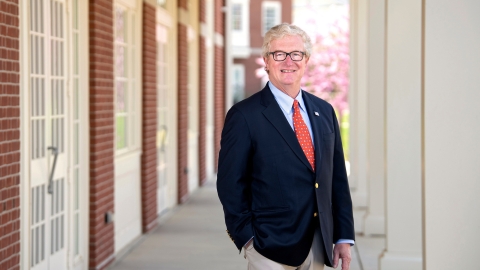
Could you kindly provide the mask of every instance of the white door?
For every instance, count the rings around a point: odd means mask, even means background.
[[[158,214],[160,214],[166,210],[168,206],[167,171],[169,166],[168,159],[168,151],[171,150],[168,141],[169,134],[168,119],[171,117],[169,105],[170,102],[168,93],[169,89],[168,60],[168,42],[168,28],[158,23],[156,27],[157,51],[157,176],[158,174],[157,206]]]
[[[65,22],[66,22],[65,2],[58,0],[31,0],[29,8],[29,53],[28,94],[29,106],[25,110],[29,124],[28,134],[29,164],[29,209],[30,213],[29,228],[29,256],[31,269],[67,269],[67,249],[68,207],[67,203],[68,147],[68,126],[67,75],[66,61],[67,49]]]
[[[199,41],[197,32],[191,27],[189,26],[187,30],[188,50],[188,64],[189,68],[188,73],[188,119],[188,189],[189,195],[198,188],[199,184],[199,116],[199,78],[198,74],[199,58],[198,54],[199,46]]]

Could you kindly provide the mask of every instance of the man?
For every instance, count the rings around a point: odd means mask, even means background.
[[[337,268],[338,260],[342,259],[342,270],[348,270],[351,258],[349,245],[354,244],[354,235],[352,207],[338,123],[332,105],[300,89],[300,82],[310,56],[312,44],[308,35],[297,26],[284,23],[274,27],[266,33],[263,45],[263,56],[270,79],[264,89],[232,107],[227,114],[222,134],[217,183],[218,194],[224,209],[227,232],[240,252],[243,246],[249,269],[323,269],[324,264]]]

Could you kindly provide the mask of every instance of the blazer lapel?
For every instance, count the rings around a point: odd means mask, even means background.
[[[309,95],[305,91],[301,90],[303,91],[302,96],[305,103],[310,122],[314,138],[315,157],[315,161],[316,173],[318,175],[320,170],[322,149],[323,145],[322,130],[320,118],[320,112],[319,108],[315,106]]]
[[[298,158],[312,171],[314,171],[307,159],[303,151],[293,130],[286,119],[280,107],[276,101],[267,84],[267,86],[263,89],[261,94],[262,98],[262,103],[266,108],[263,112],[264,116],[268,119],[281,135]]]

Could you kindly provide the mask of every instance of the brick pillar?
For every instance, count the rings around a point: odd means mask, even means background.
[[[19,69],[20,65],[19,60],[19,10],[18,1],[0,1],[1,10],[0,17],[0,130],[0,269],[19,269],[20,265],[20,146],[20,76]]]
[[[187,36],[188,14],[187,0],[178,0],[178,7],[179,16],[178,27],[178,97],[178,160],[178,203],[184,203],[188,198],[188,82],[189,78],[188,73],[188,45]]]
[[[90,28],[89,32],[90,76],[90,212],[89,263],[89,269],[105,269],[114,259],[114,223],[105,223],[105,213],[114,211],[114,119],[114,43],[113,0],[89,0],[89,14]]]
[[[207,66],[206,59],[207,54],[206,45],[206,30],[207,28],[205,15],[206,15],[206,0],[200,0],[199,8],[200,12],[199,19],[200,19],[201,29],[199,39],[199,84],[200,82],[199,91],[199,161],[199,183],[201,187],[207,180],[206,165],[206,129],[207,121],[206,102],[207,104],[206,91]]]
[[[224,0],[215,0],[215,9],[214,13],[215,19],[215,49],[214,72],[214,111],[214,141],[215,147],[214,151],[215,155],[215,168],[218,168],[218,155],[220,148],[220,141],[225,115],[225,93],[226,89],[225,82],[225,61],[224,38],[224,24],[225,20],[222,8],[224,4]]]
[[[156,142],[157,120],[157,114],[156,61],[157,56],[156,47],[156,10],[154,6],[144,2],[143,7],[143,47],[142,51],[143,55],[142,59],[143,77],[143,100],[142,115],[143,119],[142,136],[142,159],[141,166],[142,182],[141,187],[142,191],[142,224],[143,232],[151,231],[157,224],[157,151]]]

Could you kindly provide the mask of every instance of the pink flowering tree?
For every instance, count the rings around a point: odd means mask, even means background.
[[[341,118],[343,114],[348,108],[348,102],[347,98],[349,85],[349,38],[348,17],[342,16],[329,27],[329,31],[324,34],[318,33],[312,38],[313,46],[312,54],[301,82],[303,89],[329,102],[335,109]]]
[[[315,12],[311,12],[305,20],[305,25],[298,25],[308,32],[312,40],[313,46],[311,55],[304,75],[301,82],[303,89],[327,101],[334,107],[340,119],[348,108],[348,102],[347,97],[349,85],[349,29],[348,6],[346,6],[326,25],[319,26],[321,23],[317,21],[318,16]],[[268,76],[264,70],[264,63],[262,58],[258,58],[257,63],[262,67],[256,70],[257,77],[264,77]]]

